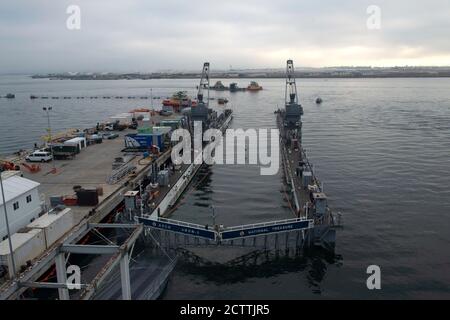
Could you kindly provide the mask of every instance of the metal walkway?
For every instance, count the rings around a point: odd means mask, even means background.
[[[314,228],[314,221],[310,219],[298,218],[289,219],[230,227],[202,225],[185,222],[171,219],[161,218],[154,219],[149,217],[137,217],[139,223],[143,224],[145,228],[145,235],[151,233],[152,237],[157,238],[160,246],[172,248],[191,246],[223,245],[260,247],[263,248],[295,245],[301,247],[307,238],[307,230]],[[295,234],[293,238],[290,234]],[[280,235],[284,233],[284,237]]]

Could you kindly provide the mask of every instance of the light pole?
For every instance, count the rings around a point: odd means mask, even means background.
[[[53,172],[57,171],[56,170],[55,164],[54,161],[54,157],[53,148],[51,144],[52,142],[51,128],[50,121],[50,112],[52,109],[52,107],[43,107],[43,109],[46,113],[47,114],[48,128],[48,140],[47,145],[48,147],[50,143],[50,149],[52,157],[52,162]]]
[[[150,95],[151,103],[150,101],[151,109],[153,109],[153,99],[152,88],[150,88]]]
[[[15,265],[14,252],[11,237],[9,225],[8,216],[7,212],[5,196],[4,192],[3,181],[1,171],[0,174],[0,188],[2,192],[2,196],[4,211],[6,228],[7,228],[8,239],[10,252],[12,267],[13,275],[13,279],[17,278],[16,277],[16,267]]]
[[[216,215],[215,213],[215,209],[214,205],[211,205],[212,213],[213,225],[214,227],[216,223],[215,222]]]

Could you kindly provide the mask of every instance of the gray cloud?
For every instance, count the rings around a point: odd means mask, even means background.
[[[294,58],[297,65],[309,66],[356,65],[450,65],[450,42],[447,34],[450,29],[450,3],[446,0],[415,1],[357,0],[336,1],[330,0],[320,2],[279,0],[239,1],[174,1],[168,0],[136,1],[79,0],[63,1],[16,1],[0,4],[0,72],[105,71],[149,71],[165,69],[197,70],[204,60],[209,60],[215,68],[242,67],[279,67],[288,56]],[[366,8],[373,3],[382,9],[381,30],[371,31],[366,28]],[[81,31],[66,30],[66,9],[71,3],[81,7]]]

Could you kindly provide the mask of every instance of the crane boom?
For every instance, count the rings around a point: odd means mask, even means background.
[[[205,62],[203,66],[203,68],[200,82],[197,95],[198,103],[205,103],[207,107],[209,104],[209,66],[210,66],[209,62]],[[207,99],[206,104],[203,100],[204,95],[203,92],[204,89],[207,89]]]
[[[303,114],[303,110],[302,106],[298,103],[298,99],[296,83],[294,71],[294,66],[292,60],[287,60],[286,75],[285,101],[284,125],[288,128],[298,130],[296,129],[301,129],[301,117]]]
[[[289,104],[298,104],[298,99],[296,83],[295,77],[294,70],[293,60],[287,60],[286,73],[286,78],[285,97],[285,101],[286,105]],[[288,99],[289,96],[289,101]]]

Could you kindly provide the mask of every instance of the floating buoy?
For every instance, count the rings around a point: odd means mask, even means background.
[[[317,98],[316,99],[316,104],[321,104],[323,100],[319,97]]]

